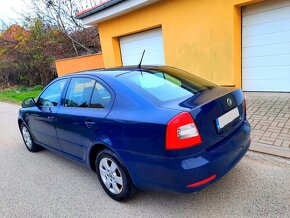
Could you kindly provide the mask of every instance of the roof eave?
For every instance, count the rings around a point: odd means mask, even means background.
[[[116,17],[121,16],[135,10],[149,5],[157,2],[161,0],[136,0],[132,1],[118,0],[112,0],[108,2],[107,2],[102,5],[98,6],[98,7],[77,16],[77,18],[81,20],[84,25],[94,26],[95,25],[102,22]]]
[[[97,7],[87,11],[83,13],[82,12],[78,15],[75,17],[78,19],[82,19],[86,17],[91,15],[108,8],[121,2],[125,0],[111,0],[107,2],[106,2],[103,4]]]

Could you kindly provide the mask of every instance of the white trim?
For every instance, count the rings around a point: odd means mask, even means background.
[[[128,1],[123,1],[106,9],[100,11],[80,19],[84,25],[96,25],[96,24],[109,19],[116,17],[129,12],[137,9],[151,4],[160,1],[158,0],[126,0]]]

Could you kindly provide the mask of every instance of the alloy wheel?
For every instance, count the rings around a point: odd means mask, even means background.
[[[24,126],[23,125],[22,132],[23,138],[25,143],[27,147],[31,149],[33,144],[32,143],[32,139],[28,129]]]
[[[112,159],[105,157],[101,159],[99,166],[99,170],[102,181],[106,187],[111,193],[116,194],[120,194],[123,188],[123,178],[120,170],[118,166]]]

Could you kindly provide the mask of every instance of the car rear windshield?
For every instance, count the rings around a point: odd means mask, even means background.
[[[144,70],[140,70],[132,71],[122,74],[118,76],[121,82],[130,88],[138,92],[142,95],[163,103],[179,99],[186,99],[191,97],[198,93],[203,92],[217,85],[210,82],[192,74],[175,68],[169,67],[158,67]]]

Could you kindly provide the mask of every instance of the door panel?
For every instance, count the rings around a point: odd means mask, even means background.
[[[62,92],[68,79],[63,79],[55,82],[48,86],[42,93],[38,99],[37,104],[31,111],[28,121],[31,132],[36,142],[49,146],[58,150],[62,150],[58,142],[55,127],[55,115],[59,107]]]
[[[35,107],[31,112],[31,114],[29,120],[29,125],[32,133],[36,142],[52,147],[58,150],[62,150],[58,142],[55,128],[55,124],[54,119],[57,108],[53,107]]]
[[[103,120],[107,113],[103,111],[102,112],[94,109],[82,108],[69,108],[63,107],[59,109],[56,119],[56,126],[58,138],[60,144],[64,152],[73,156],[83,161],[85,160],[87,150],[90,144],[94,141],[98,134],[98,130],[101,125]]]
[[[59,142],[64,152],[82,161],[85,160],[87,150],[90,144],[98,137],[98,133],[104,119],[109,111],[111,99],[110,93],[105,91],[106,89],[101,84],[90,78],[72,78],[68,88],[68,90],[64,100],[64,105],[59,108],[56,118],[56,129]]]

